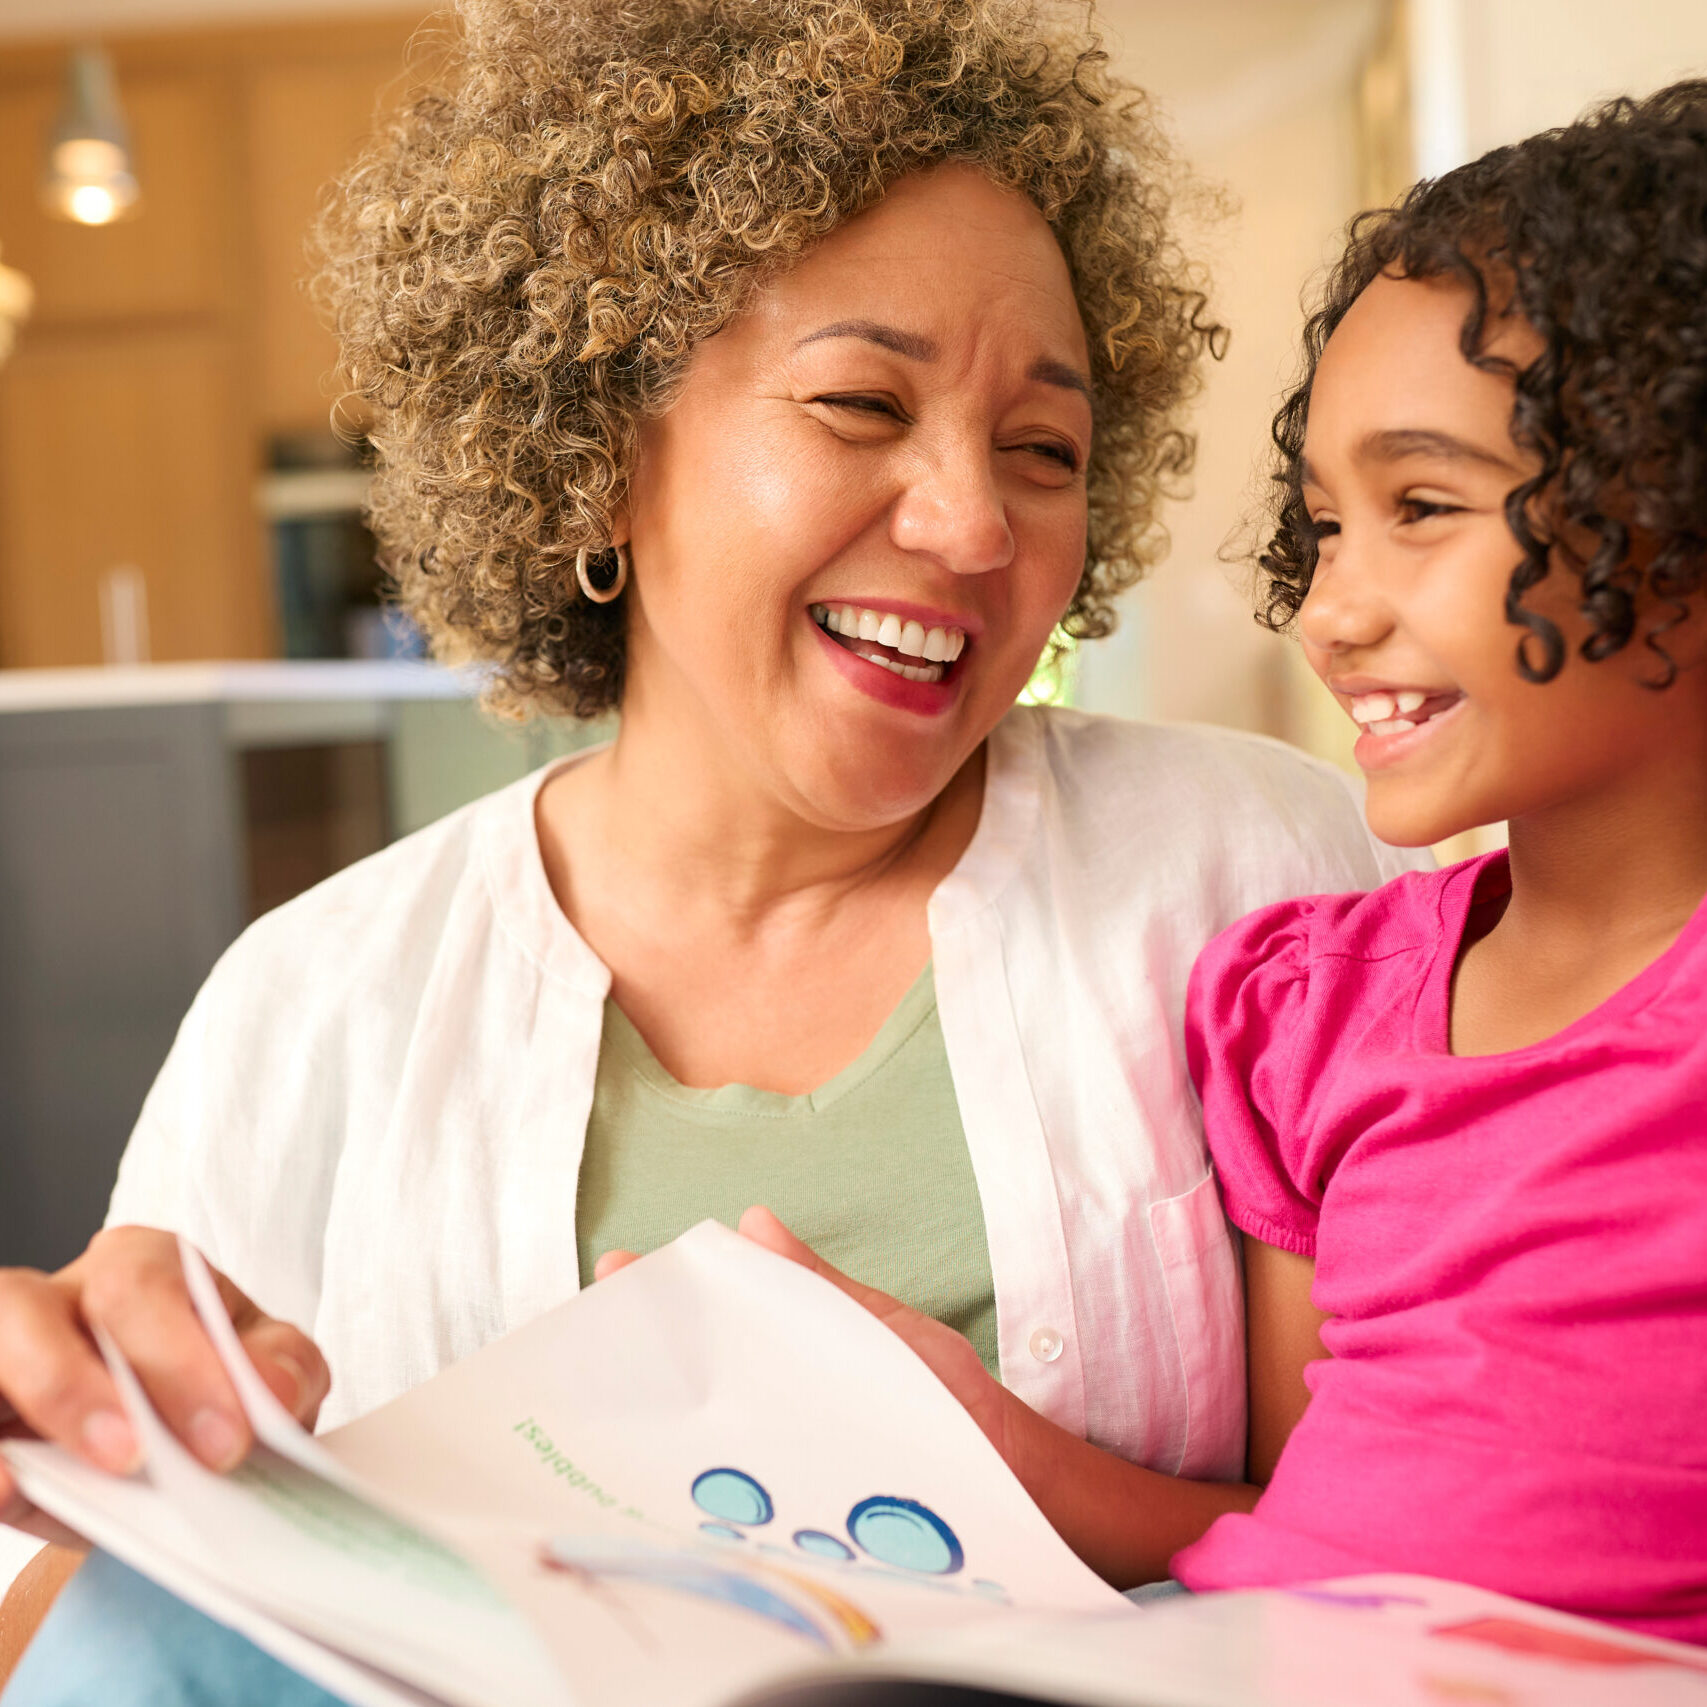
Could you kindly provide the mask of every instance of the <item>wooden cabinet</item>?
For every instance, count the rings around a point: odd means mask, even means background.
[[[323,185],[337,172],[383,102],[403,90],[404,48],[424,9],[387,17],[109,39],[144,196],[138,216],[106,228],[85,228],[49,219],[37,197],[47,132],[59,103],[69,41],[0,48],[0,247],[35,285],[36,309],[0,379],[0,666],[69,665],[103,660],[99,585],[115,568],[142,570],[151,656],[158,660],[269,656],[278,646],[266,533],[254,497],[273,435],[327,430],[335,345],[305,298],[306,233]]]
[[[249,497],[256,471],[255,448],[245,441],[235,338],[218,323],[183,326],[141,323],[28,341],[0,377],[0,665],[102,663],[100,583],[114,568],[135,568],[144,578],[151,654],[157,661],[264,655],[272,649],[271,612],[258,528]]]
[[[383,96],[397,87],[401,54],[393,53],[284,64],[256,69],[246,102],[252,191],[249,207],[255,250],[259,315],[258,404],[264,428],[273,433],[307,432],[326,425],[335,389],[331,382],[337,344],[307,299],[306,235],[324,192],[368,132]]]

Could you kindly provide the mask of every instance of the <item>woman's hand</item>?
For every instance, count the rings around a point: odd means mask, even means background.
[[[53,1275],[25,1269],[0,1270],[0,1417],[10,1434],[29,1433],[57,1443],[98,1468],[124,1473],[137,1467],[141,1450],[92,1337],[93,1326],[103,1327],[125,1354],[165,1423],[203,1463],[216,1470],[229,1470],[244,1458],[253,1440],[237,1396],[190,1302],[175,1235],[138,1226],[98,1233],[83,1256]],[[215,1273],[220,1294],[256,1370],[276,1396],[306,1427],[312,1425],[331,1382],[327,1364],[314,1344],[296,1328],[267,1316],[227,1279]],[[0,1520],[15,1521],[27,1511],[14,1481],[0,1463]]]

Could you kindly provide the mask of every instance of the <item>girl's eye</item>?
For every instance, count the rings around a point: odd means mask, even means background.
[[[1406,496],[1399,501],[1400,520],[1402,525],[1416,524],[1439,516],[1459,513],[1459,506]]]
[[[1308,522],[1309,530],[1316,541],[1337,535],[1340,531],[1340,523],[1330,518],[1320,518],[1311,517]]]

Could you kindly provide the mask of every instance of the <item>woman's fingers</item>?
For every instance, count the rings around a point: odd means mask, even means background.
[[[246,1322],[237,1317],[241,1342],[258,1374],[278,1399],[305,1428],[312,1429],[331,1384],[330,1370],[319,1350],[308,1337],[289,1324],[263,1315],[250,1304],[253,1320]]]
[[[122,1351],[167,1427],[210,1468],[225,1470],[240,1462],[251,1444],[252,1434],[232,1386],[190,1300],[176,1238],[150,1229],[122,1228],[101,1233],[72,1270],[81,1269],[81,1305],[84,1321],[105,1330]],[[257,1318],[255,1307],[227,1281],[221,1289],[235,1317]]]
[[[94,1340],[94,1329],[104,1330],[124,1355],[164,1423],[202,1462],[215,1469],[230,1469],[247,1454],[253,1434],[236,1392],[190,1298],[178,1239],[165,1231],[130,1227],[101,1232],[78,1260],[54,1276],[24,1270],[0,1271],[0,1415],[9,1403],[21,1425],[107,1470],[125,1472],[137,1466],[140,1446]],[[229,1280],[215,1275],[220,1297],[259,1376],[301,1422],[311,1427],[331,1383],[328,1368],[317,1347],[296,1328],[268,1317]],[[0,1468],[0,1514],[18,1500],[14,1479]]]
[[[0,1393],[27,1427],[42,1438],[54,1440],[99,1467],[121,1473],[134,1468],[140,1451],[109,1374],[84,1330],[77,1305],[76,1289],[61,1276],[53,1277],[26,1270],[0,1271]]]

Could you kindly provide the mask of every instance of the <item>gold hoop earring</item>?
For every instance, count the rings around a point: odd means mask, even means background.
[[[580,547],[575,560],[575,577],[582,592],[588,600],[601,604],[612,602],[623,592],[629,576],[630,558],[627,545],[614,543],[607,550],[599,552],[596,557],[588,547]],[[614,565],[606,567],[608,559],[614,559]]]

